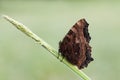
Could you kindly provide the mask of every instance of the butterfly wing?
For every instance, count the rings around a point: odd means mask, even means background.
[[[80,20],[74,25],[73,26],[66,35],[60,43],[59,46],[59,51],[64,58],[69,62],[74,65],[75,65],[80,69],[86,67],[87,67],[88,63],[94,59],[91,57],[91,47],[89,46],[89,42],[91,38],[89,35],[88,30],[88,24],[85,19],[82,19]]]

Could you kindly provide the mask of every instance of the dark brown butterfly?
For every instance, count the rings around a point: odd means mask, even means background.
[[[66,35],[63,39],[63,40],[59,42],[59,51],[63,57],[64,58],[69,62],[74,65],[75,65],[80,69],[85,68],[83,67],[87,67],[88,63],[89,63],[94,60],[93,59],[91,56],[91,46],[89,44],[89,40],[90,42],[91,38],[88,31],[88,25],[89,25],[86,21],[85,19],[82,19],[80,20],[74,25],[73,26]]]

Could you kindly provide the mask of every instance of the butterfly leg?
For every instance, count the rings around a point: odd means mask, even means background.
[[[58,58],[59,60],[59,58],[61,54],[58,52],[57,60]]]
[[[63,56],[60,55],[62,54],[58,53],[57,59],[61,60],[59,61],[62,62],[64,58]],[[59,58],[60,58],[61,59],[59,59]]]
[[[62,59],[60,61],[61,63],[64,59],[64,58],[62,55]]]

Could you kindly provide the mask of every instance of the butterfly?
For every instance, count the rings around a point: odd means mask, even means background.
[[[90,35],[88,31],[88,27],[89,25],[85,19],[80,19],[80,20],[73,25],[73,26],[68,32],[65,36],[62,41],[59,42],[59,52],[63,57],[64,58],[70,63],[77,66],[80,70],[81,69],[88,66],[88,62],[89,63],[94,60],[93,59],[91,56],[91,50],[92,52],[91,48],[92,49],[90,45],[89,44],[89,43],[91,39]]]

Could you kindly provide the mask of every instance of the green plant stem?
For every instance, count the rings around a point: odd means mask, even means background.
[[[4,18],[11,23],[18,29],[28,36],[35,40],[37,42],[47,50],[51,53],[53,53],[51,54],[57,58],[57,59],[61,60],[62,58],[62,57],[60,54],[59,57],[58,59],[58,54],[60,53],[56,52],[58,51],[56,50],[48,44],[34,33],[32,31],[22,24],[11,18],[5,15],[3,15]],[[87,75],[80,70],[75,66],[74,66],[68,62],[64,59],[62,62],[66,65],[73,71],[77,74],[84,80],[91,80]]]

